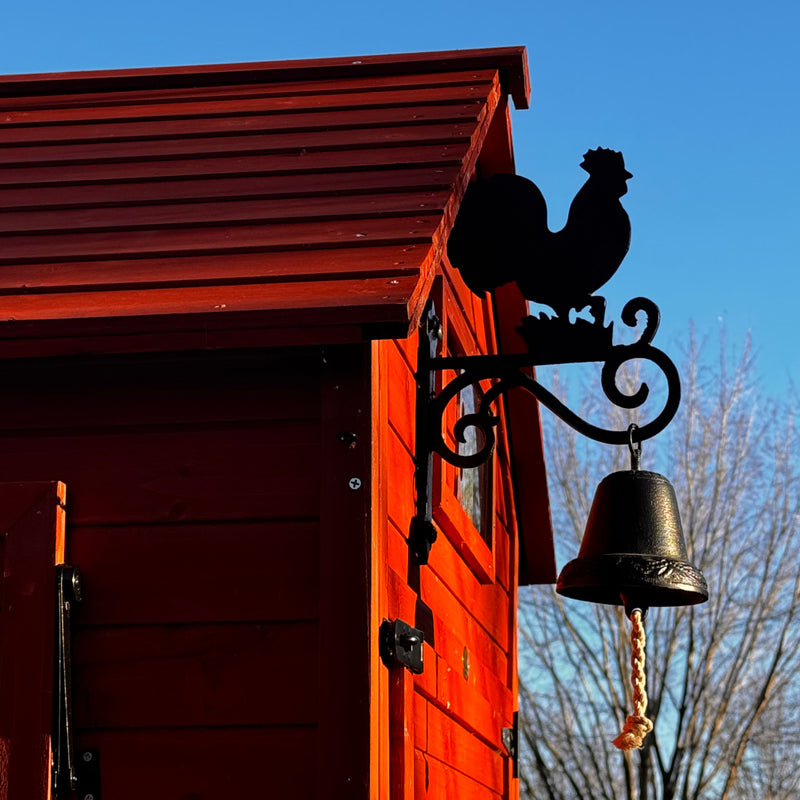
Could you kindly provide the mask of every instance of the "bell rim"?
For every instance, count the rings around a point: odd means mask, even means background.
[[[564,597],[611,605],[629,605],[623,596],[647,595],[646,607],[672,607],[696,605],[708,601],[708,587],[704,575],[691,562],[662,556],[636,553],[607,553],[574,559],[566,564],[559,575],[556,586],[556,592]]]

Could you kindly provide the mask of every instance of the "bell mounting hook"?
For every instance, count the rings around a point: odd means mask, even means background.
[[[631,423],[628,427],[628,447],[630,452],[631,462],[631,471],[638,471],[640,468],[640,464],[642,449],[642,445],[641,440],[637,441],[636,442],[634,434],[638,429],[638,425]]]

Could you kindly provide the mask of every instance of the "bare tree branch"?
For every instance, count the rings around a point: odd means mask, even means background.
[[[520,599],[520,670],[525,689],[521,696],[523,741],[523,798],[610,800],[787,800],[798,795],[800,780],[796,766],[800,752],[800,629],[800,473],[791,414],[758,394],[753,377],[753,358],[749,340],[733,360],[722,339],[715,362],[707,357],[708,348],[691,335],[682,372],[684,398],[681,411],[660,445],[645,443],[657,464],[669,469],[678,496],[689,557],[705,571],[711,594],[708,604],[699,607],[652,609],[647,622],[648,713],[656,724],[644,748],[625,756],[609,744],[631,706],[629,678],[630,644],[624,618],[618,608],[554,599],[551,590],[533,586]],[[575,557],[594,487],[604,472],[625,467],[626,450],[595,447],[555,421],[547,433],[550,488],[560,561]],[[628,424],[618,408],[608,413],[617,427]],[[634,389],[640,381],[635,367],[627,377]]]

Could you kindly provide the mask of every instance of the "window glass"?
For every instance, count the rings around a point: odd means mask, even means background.
[[[491,526],[490,481],[492,457],[477,467],[459,469],[456,478],[456,496],[461,506],[485,542],[491,545]],[[473,385],[462,390],[459,395],[459,403],[458,418],[474,413],[479,406],[482,394],[479,386]],[[469,455],[475,453],[484,445],[480,430],[469,425],[464,431],[465,443],[459,443],[459,455]]]

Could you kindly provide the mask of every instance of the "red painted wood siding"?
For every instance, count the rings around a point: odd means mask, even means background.
[[[336,469],[322,468],[346,449],[335,433],[357,425],[347,414],[368,418],[368,408],[354,400],[352,370],[363,371],[358,355],[362,347],[342,360],[337,349],[271,354],[203,354],[184,357],[102,359],[79,362],[18,362],[5,366],[6,388],[0,399],[0,481],[58,476],[70,486],[68,559],[83,570],[86,597],[77,614],[74,641],[74,715],[79,746],[100,748],[104,792],[117,800],[140,798],[263,796],[264,792],[298,799],[316,797],[325,781],[365,780],[368,773],[368,638],[365,634],[369,612],[366,570],[357,553],[366,553],[364,494],[354,495]],[[319,742],[340,736],[357,743],[359,730],[364,742],[349,763],[342,757],[334,764]],[[347,658],[339,658],[331,643],[341,641],[343,618],[361,632],[347,647]],[[362,452],[346,452],[347,468],[365,474]],[[330,392],[344,393],[347,412],[335,409]],[[342,552],[343,531],[355,554]],[[339,580],[348,587],[330,599]]]
[[[440,535],[428,568],[414,570],[404,540],[413,509],[414,340],[364,344],[364,339],[406,335],[413,328],[442,264],[447,234],[478,159],[483,173],[513,170],[506,96],[528,103],[524,50],[503,50],[0,79],[0,351],[6,388],[0,398],[0,480],[65,480],[70,490],[69,558],[85,572],[86,594],[75,632],[75,713],[79,745],[100,748],[105,790],[116,799],[230,796],[365,797],[510,797],[515,792],[499,730],[510,723],[516,689],[514,623],[519,533],[510,476],[510,446],[503,440],[497,462],[493,552],[481,573],[452,536]],[[424,676],[390,675],[379,659],[377,630],[386,616],[424,622],[428,635]],[[489,310],[449,275],[448,314],[471,352],[497,349]],[[517,297],[499,303],[521,317],[525,304]],[[525,460],[527,441],[521,436],[513,460]],[[521,427],[536,425],[535,409]]]
[[[380,431],[379,448],[385,471],[381,485],[387,516],[374,520],[387,551],[380,580],[385,582],[383,613],[390,619],[400,618],[426,631],[424,674],[411,678],[395,673],[383,676],[384,712],[389,720],[387,782],[392,800],[431,798],[514,798],[518,791],[501,738],[502,728],[511,726],[516,700],[516,653],[515,620],[518,533],[505,436],[501,435],[494,482],[493,578],[474,569],[464,547],[440,529],[427,566],[417,567],[409,556],[406,536],[414,510],[414,425],[416,336],[407,340],[381,343],[378,347],[378,382],[388,396]],[[445,301],[437,305],[452,336],[458,328],[460,344],[470,353],[495,351],[489,305],[472,296],[457,279],[445,285]]]
[[[526,99],[523,50],[515,48],[459,54],[296,64],[282,70],[271,64],[239,67],[0,78],[0,354],[18,355],[67,352],[99,346],[84,337],[103,335],[105,349],[114,349],[107,335],[198,331],[194,346],[203,346],[202,336],[235,329],[259,329],[262,342],[275,342],[264,332],[296,327],[311,337],[309,326],[336,325],[350,341],[389,330],[403,336],[421,307],[493,113],[512,78],[518,98]]]

